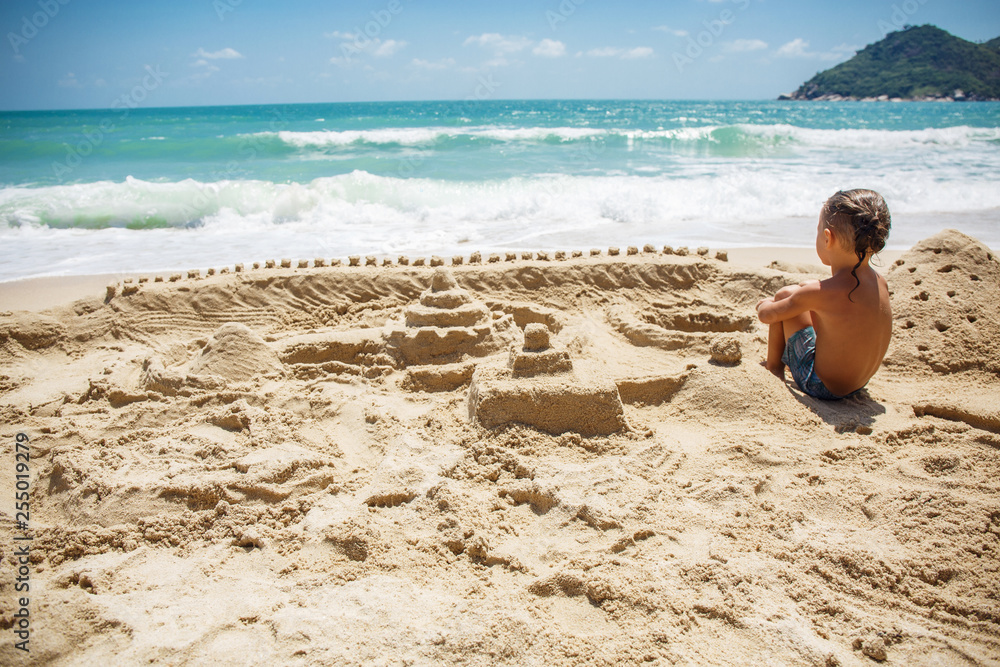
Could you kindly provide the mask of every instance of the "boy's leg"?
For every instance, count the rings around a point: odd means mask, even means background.
[[[780,379],[784,380],[785,370],[785,365],[782,359],[788,338],[798,331],[812,325],[811,314],[807,312],[792,318],[769,325],[768,352],[765,367]],[[800,286],[786,286],[777,292],[774,298],[776,302],[787,298],[797,290]]]
[[[785,365],[782,360],[786,344],[786,340],[782,321],[769,325],[768,346],[767,358],[765,363],[765,367],[780,379],[784,379],[785,371]]]

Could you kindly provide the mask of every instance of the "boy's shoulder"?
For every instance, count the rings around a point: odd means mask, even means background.
[[[811,283],[813,292],[812,297],[818,301],[828,301],[842,297],[847,295],[855,285],[854,279],[849,275],[845,278],[842,274],[836,274],[822,280],[816,280]]]
[[[841,305],[843,297],[847,297],[852,303],[856,303],[858,296],[864,292],[863,286],[874,284],[880,297],[888,294],[888,285],[884,276],[869,268],[867,272],[863,273],[859,270],[857,279],[848,271],[841,271],[823,280],[813,282],[815,292],[811,297],[820,302],[835,301]],[[859,287],[863,288],[860,293],[856,291]],[[855,295],[854,299],[849,298],[851,294]]]
[[[818,295],[833,286],[827,284],[830,279],[828,278],[823,280],[815,279],[807,280],[799,283],[797,293],[803,297],[809,297],[814,295]]]
[[[855,278],[847,271],[842,271],[820,281],[817,281],[822,290],[830,294],[837,292],[846,292],[855,287]]]

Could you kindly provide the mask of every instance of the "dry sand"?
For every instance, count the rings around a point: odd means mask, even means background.
[[[25,430],[32,444],[31,655],[35,664],[438,664],[511,665],[630,664],[937,665],[1000,664],[1000,263],[984,245],[947,231],[887,263],[895,317],[894,339],[884,366],[859,397],[831,404],[811,399],[763,369],[767,330],[752,316],[758,298],[823,271],[807,258],[767,266],[709,256],[646,253],[502,261],[449,267],[450,274],[419,266],[260,269],[173,282],[131,282],[49,310],[0,312],[0,405],[4,459],[0,499],[4,532],[14,534],[14,434]],[[13,647],[14,549],[8,538],[0,551],[0,664],[29,662]]]

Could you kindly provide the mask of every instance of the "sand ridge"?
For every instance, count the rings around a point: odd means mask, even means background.
[[[995,298],[1000,278],[992,251],[955,231],[916,245],[889,273],[897,330],[885,365],[858,398],[828,404],[808,397],[762,368],[767,330],[751,316],[757,299],[808,276],[792,265],[769,268],[732,265],[708,254],[643,253],[454,264],[443,274],[428,266],[286,267],[139,284],[45,313],[0,313],[0,400],[5,448],[18,428],[32,434],[35,526],[33,660],[57,665],[106,662],[366,664],[870,664],[997,664],[1000,660],[1000,435],[995,397],[998,377]],[[598,436],[509,422],[489,428],[469,413],[475,374],[540,350],[539,326],[582,378],[599,378],[618,390],[623,422]],[[559,384],[571,371],[560,365],[516,380]],[[0,650],[4,665],[20,660],[7,643]],[[12,589],[11,569],[2,570],[0,590]],[[11,527],[12,509],[3,504],[0,520]],[[12,497],[12,482],[4,477],[3,502]],[[2,608],[0,626],[9,627],[11,609]]]

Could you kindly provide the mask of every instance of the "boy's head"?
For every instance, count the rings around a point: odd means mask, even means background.
[[[823,227],[830,230],[842,248],[855,253],[858,258],[858,266],[868,257],[884,248],[890,230],[891,222],[889,210],[882,196],[872,190],[862,189],[854,189],[847,191],[839,191],[827,200],[822,209],[821,218]]]

